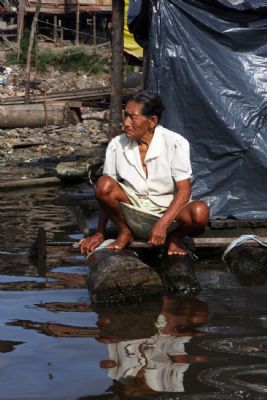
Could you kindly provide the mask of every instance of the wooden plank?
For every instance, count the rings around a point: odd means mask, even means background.
[[[238,238],[236,237],[220,237],[222,238],[216,237],[210,237],[208,238],[192,238],[192,240],[193,244],[197,247],[225,247],[227,246],[235,240]],[[244,241],[244,245],[251,246],[257,246],[257,242],[253,240],[249,240],[245,242]],[[267,244],[267,237],[258,237],[259,240],[265,244]]]
[[[224,237],[218,238],[211,237],[213,238],[192,238],[192,243],[196,248],[201,247],[226,247],[235,240],[238,238],[234,237],[228,238]],[[133,241],[129,246],[129,247],[134,248],[147,248],[149,247],[146,241]],[[244,242],[244,245],[251,246],[256,246],[258,245],[256,241],[252,240],[247,240],[249,241]],[[259,237],[258,239],[265,244],[267,244],[267,237]]]
[[[236,228],[239,227],[251,227],[249,228],[256,227],[267,227],[267,219],[227,219],[225,220],[211,220],[209,226],[213,229]]]
[[[110,87],[97,87],[95,88],[81,89],[73,91],[61,92],[47,93],[46,97],[42,95],[31,95],[30,100],[31,103],[42,103],[45,101],[49,102],[52,101],[72,101],[75,97],[75,101],[88,99],[102,99],[110,96]],[[0,104],[4,105],[8,105],[23,104],[24,102],[24,96],[13,97],[5,98],[0,98]]]
[[[231,238],[192,238],[192,244],[197,248],[203,247],[210,248],[221,247],[223,248],[228,246],[233,241],[237,239],[233,237]],[[145,249],[149,248],[149,247],[146,241],[135,240],[127,247],[133,249],[141,248]],[[78,248],[78,242],[68,242],[46,242],[47,246],[71,246],[74,248]],[[253,240],[249,240],[243,243],[245,245],[250,247],[254,246],[258,246],[257,242]],[[267,237],[259,237],[258,239],[265,244],[267,244]]]

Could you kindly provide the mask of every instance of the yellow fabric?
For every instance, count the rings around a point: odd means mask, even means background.
[[[129,32],[127,24],[127,20],[128,10],[129,0],[125,0],[125,4],[124,23],[124,51],[140,59],[143,57],[143,50],[136,42],[132,34]]]

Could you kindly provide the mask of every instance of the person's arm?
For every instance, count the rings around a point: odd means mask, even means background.
[[[105,234],[107,223],[109,219],[107,215],[104,210],[100,207],[97,230],[95,234],[82,240],[79,242],[80,250],[82,254],[87,254],[95,250],[95,248],[99,246],[105,239]],[[114,138],[109,144],[107,148],[106,153],[105,160],[103,168],[103,175],[107,175],[113,177],[114,179],[118,179],[117,175],[116,164],[116,148],[117,138]]]
[[[97,232],[93,235],[84,239],[80,240],[79,244],[81,253],[83,254],[87,254],[90,252],[94,251],[105,239],[105,234],[107,223],[109,219],[107,215],[103,209],[100,209],[99,213],[98,220]]]
[[[177,181],[176,186],[177,192],[169,206],[166,211],[158,221],[154,225],[151,231],[150,239],[148,242],[149,245],[154,246],[159,246],[164,244],[166,240],[167,234],[167,229],[176,218],[181,210],[188,204],[191,194],[191,188],[190,179],[185,179],[187,180]]]

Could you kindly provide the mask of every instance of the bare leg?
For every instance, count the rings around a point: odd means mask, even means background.
[[[187,254],[184,248],[184,237],[187,233],[191,232],[196,231],[203,228],[208,224],[209,218],[209,209],[205,202],[199,201],[195,201],[186,205],[176,217],[176,221],[181,223],[181,227],[180,227],[175,231],[168,235],[168,255],[174,255],[176,254],[181,255],[185,255]]]
[[[107,214],[111,220],[115,223],[119,230],[119,234],[116,240],[107,247],[113,249],[120,249],[124,248],[134,240],[133,236],[131,231],[127,225],[123,214],[120,206],[120,202],[131,204],[125,192],[121,188],[118,184],[113,178],[107,176],[103,176],[97,181],[96,192],[96,196],[101,207]]]

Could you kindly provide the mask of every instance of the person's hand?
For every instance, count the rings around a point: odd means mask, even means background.
[[[167,231],[168,225],[160,218],[153,226],[150,234],[150,238],[148,242],[149,246],[153,247],[158,246],[160,246],[164,244],[166,240],[167,235]]]
[[[95,250],[104,240],[104,236],[102,233],[98,232],[94,234],[94,235],[84,239],[81,239],[79,243],[81,253],[86,255],[87,254]]]

